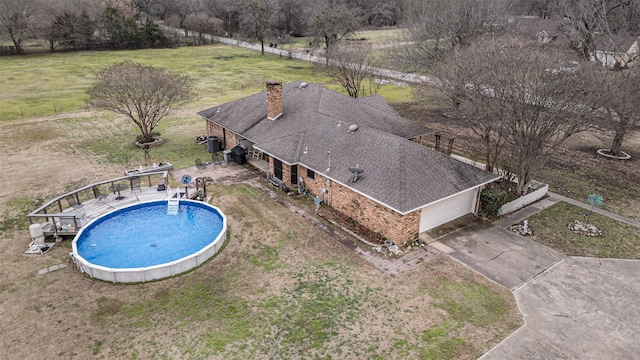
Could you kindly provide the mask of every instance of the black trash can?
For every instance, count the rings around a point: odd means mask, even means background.
[[[216,136],[208,136],[207,141],[207,148],[209,153],[215,153],[220,151],[221,149],[219,138]]]
[[[232,160],[238,164],[242,164],[246,163],[246,150],[240,146],[237,146],[232,149],[231,148],[232,156]]]

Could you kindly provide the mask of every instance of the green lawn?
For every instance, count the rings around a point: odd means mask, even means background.
[[[193,47],[183,47],[175,49],[158,49],[104,52],[85,52],[0,58],[0,121],[36,117],[83,110],[86,102],[85,89],[92,84],[95,74],[101,69],[122,61],[128,60],[165,68],[178,73],[191,76],[196,82],[196,90],[200,97],[194,104],[222,103],[262,90],[266,80],[274,79],[286,82],[301,79],[309,81],[326,81],[324,77],[315,74],[312,66],[306,62],[288,60],[272,55],[261,56],[259,53],[238,48],[218,45]]]
[[[360,40],[354,42],[361,42],[374,45],[382,45],[391,43],[397,41],[403,30],[399,28],[384,28],[382,29],[358,31],[348,37],[349,39]],[[284,48],[294,48],[299,49],[310,48],[310,42],[314,39],[311,37],[291,37],[289,43],[279,44],[279,47]]]
[[[85,110],[86,96],[84,92],[93,82],[95,74],[101,69],[122,61],[128,60],[165,68],[193,78],[199,98],[189,105],[197,109],[233,100],[263,90],[265,81],[273,79],[285,82],[296,80],[303,80],[311,82],[325,82],[329,79],[307,62],[291,60],[268,54],[261,56],[258,52],[222,45],[206,46],[107,52],[85,52],[14,57],[0,57],[0,122]],[[401,100],[406,101],[410,98],[410,89],[398,89],[391,85],[382,87],[380,94],[389,97],[390,102]]]
[[[588,223],[593,224],[603,230],[603,237],[589,237],[576,234],[567,228],[567,225],[575,220],[584,220],[584,214],[590,211],[562,202],[561,202],[529,218],[529,225],[534,232],[533,239],[567,255],[609,258],[615,258],[636,259],[640,258],[640,229],[605,216],[594,213],[588,217]]]

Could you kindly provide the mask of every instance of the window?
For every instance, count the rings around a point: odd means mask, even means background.
[[[282,180],[283,180],[282,175],[282,162],[278,159],[274,158],[274,175],[277,179]]]
[[[313,170],[309,169],[307,169],[307,178],[312,179],[316,178],[315,177],[315,172]]]
[[[291,168],[291,174],[290,176],[291,184],[294,185],[298,183],[297,166],[298,165],[291,165],[290,170]]]

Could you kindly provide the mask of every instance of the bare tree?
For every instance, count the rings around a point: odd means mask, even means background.
[[[582,53],[586,59],[592,59],[597,49],[597,38],[604,38],[607,45],[606,51],[626,51],[617,35],[638,32],[638,18],[640,14],[640,0],[570,0],[558,2],[558,16],[565,20],[565,31],[574,44],[575,48]]]
[[[275,7],[276,8],[274,22],[275,29],[283,35],[301,35],[306,31],[307,23],[307,7],[306,0],[276,0]]]
[[[336,44],[356,30],[357,23],[347,7],[341,4],[333,4],[329,1],[325,0],[318,3],[314,9],[311,18],[310,31],[313,38],[312,44],[316,47],[320,47],[325,49],[325,62],[328,66],[330,57],[330,50]]]
[[[32,19],[35,10],[33,1],[27,0],[0,0],[0,34],[6,35],[13,43],[17,54],[21,54],[24,52],[23,47],[23,42],[29,35],[29,33],[32,29]]]
[[[630,129],[635,128],[640,120],[640,80],[638,70],[634,68],[630,69],[621,69],[611,70],[594,64],[591,70],[592,81],[589,82],[592,86],[588,88],[589,96],[584,97],[590,106],[597,108],[596,115],[603,119],[608,126],[615,132],[610,146],[610,153],[615,156],[622,156],[622,144],[627,133]]]
[[[183,0],[179,1],[167,0],[163,0],[165,13],[164,16],[166,23],[171,26],[185,30],[185,35],[188,35],[189,30],[194,30],[188,28],[187,25],[186,20],[189,15],[198,13],[204,10],[204,5],[202,0]]]
[[[217,35],[221,34],[224,26],[224,21],[213,16],[211,16],[203,12],[200,12],[195,14],[191,14],[187,16],[184,22],[186,27],[190,29],[199,33],[200,41],[204,43],[204,34],[212,34]]]
[[[235,0],[208,0],[208,4],[207,6],[214,15],[224,21],[225,26],[226,36],[232,37],[234,32],[238,31],[239,27],[239,15],[242,9],[242,2]]]
[[[489,171],[493,171],[505,146],[506,138],[506,126],[508,119],[508,103],[510,99],[501,92],[507,90],[500,88],[488,90],[485,85],[472,85],[476,84],[490,84],[496,81],[496,77],[502,80],[501,67],[511,65],[503,63],[510,60],[499,54],[504,50],[496,45],[487,47],[477,43],[467,48],[458,48],[450,53],[433,71],[433,75],[437,77],[440,83],[439,90],[445,94],[451,101],[452,107],[451,114],[460,119],[478,136],[484,148],[484,155],[486,164],[485,169]],[[468,57],[475,51],[480,51],[479,56]],[[422,91],[416,91],[417,96],[421,97]],[[495,58],[494,62],[489,60]]]
[[[58,37],[57,30],[55,27],[55,19],[62,12],[63,4],[57,1],[49,2],[41,1],[36,7],[36,11],[33,18],[33,35],[37,38],[46,40],[49,44],[49,49],[52,53],[58,44]]]
[[[558,15],[558,11],[560,4],[561,0],[517,0],[514,4],[514,8],[519,14],[530,15],[534,15],[544,19],[550,18]]]
[[[434,0],[426,1],[416,0],[408,1],[405,9],[407,28],[407,33],[404,40],[408,45],[401,48],[401,55],[393,57],[398,61],[402,61],[407,69],[416,72],[423,72],[435,64],[440,56],[451,50],[457,45],[467,45],[478,35],[499,30],[505,26],[509,8],[503,0]]]
[[[380,86],[376,83],[372,73],[371,51],[371,47],[366,45],[352,45],[350,46],[339,46],[334,48],[332,58],[328,66],[325,67],[325,72],[332,78],[340,83],[349,96],[356,98],[371,95],[377,94]]]
[[[367,10],[366,18],[368,25],[375,26],[395,26],[399,22],[400,10],[399,1],[389,0],[385,1],[372,2],[371,6]]]
[[[174,74],[168,71],[127,61],[105,68],[97,74],[95,83],[87,92],[89,98],[88,105],[109,110],[127,116],[139,127],[145,143],[153,141],[152,132],[161,120],[179,106],[193,100],[195,96],[192,80],[187,77]]]
[[[455,64],[437,72],[443,84],[443,90],[456,104],[464,120],[479,136],[487,148],[487,154],[493,155],[495,165],[496,156],[500,155],[499,160],[509,164],[518,180],[517,194],[525,194],[531,181],[543,167],[550,154],[571,135],[586,129],[585,115],[592,109],[582,103],[586,78],[579,67],[571,68],[565,66],[570,62],[563,55],[548,52],[536,46],[522,46],[503,40],[490,39],[456,50],[446,62]],[[496,149],[500,142],[507,145],[502,149]]]
[[[245,36],[260,42],[261,48],[261,54],[264,55],[264,42],[272,33],[273,25],[274,7],[271,0],[248,0],[240,14],[240,21],[241,29]]]

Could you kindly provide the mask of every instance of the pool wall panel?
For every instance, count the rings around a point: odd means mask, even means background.
[[[197,202],[189,200],[182,200],[181,203],[186,202],[191,202],[205,205],[218,212],[222,219],[222,229],[214,241],[199,251],[190,255],[172,262],[147,267],[139,268],[116,269],[93,264],[86,260],[78,254],[76,241],[80,238],[84,228],[77,234],[72,243],[74,261],[79,269],[93,278],[116,283],[133,283],[151,281],[174,276],[181,273],[188,271],[200,265],[216,254],[222,247],[226,239],[227,219],[220,209],[214,206],[204,203]],[[140,203],[131,206],[138,206],[145,203]],[[157,202],[152,200],[150,203]]]

